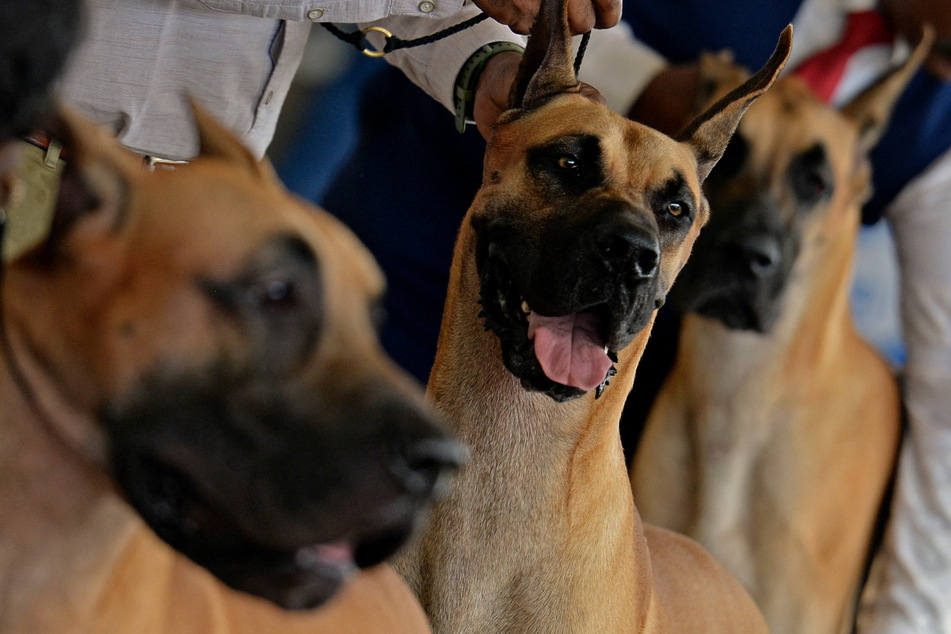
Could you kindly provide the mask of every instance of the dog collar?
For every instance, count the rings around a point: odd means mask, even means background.
[[[500,53],[510,51],[524,53],[524,47],[514,42],[498,41],[483,45],[472,54],[465,62],[457,75],[453,92],[453,100],[456,128],[459,133],[464,133],[467,123],[474,123],[473,112],[476,84],[481,73],[490,59]]]

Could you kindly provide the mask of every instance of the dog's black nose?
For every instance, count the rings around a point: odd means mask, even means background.
[[[739,241],[737,245],[741,257],[745,265],[755,278],[763,279],[776,271],[779,266],[782,257],[780,245],[774,237],[761,235],[747,237]]]
[[[657,239],[653,232],[633,220],[627,214],[611,214],[597,225],[594,236],[594,247],[597,255],[611,273],[627,270],[632,271],[637,277],[646,278],[653,276],[657,269],[660,259],[660,251]]]
[[[403,444],[391,460],[391,472],[410,493],[422,496],[430,495],[438,484],[443,474],[460,468],[465,462],[469,454],[462,444],[449,438],[430,437]]]

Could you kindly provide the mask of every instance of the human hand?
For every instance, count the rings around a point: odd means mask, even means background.
[[[568,0],[568,22],[573,34],[587,33],[594,28],[608,28],[617,24],[621,16],[621,0]],[[510,27],[515,33],[528,34],[540,5],[540,0],[474,0],[475,4],[485,13],[497,21]]]
[[[951,8],[946,0],[882,0],[881,4],[884,14],[892,26],[914,46],[919,42],[923,35],[923,26],[930,23],[935,32],[935,41],[930,54],[925,63],[925,67],[934,75],[944,81],[951,81]]]
[[[509,99],[512,85],[516,76],[521,54],[512,51],[508,51],[493,56],[479,75],[473,105],[473,115],[478,129],[484,138],[488,141],[494,123],[500,114],[509,108]],[[595,88],[582,82],[579,87],[582,95],[592,100],[604,104],[604,98]]]

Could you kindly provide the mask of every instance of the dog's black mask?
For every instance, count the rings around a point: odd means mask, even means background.
[[[583,197],[574,205],[532,229],[504,219],[515,215],[502,212],[490,223],[474,223],[477,233],[477,265],[481,281],[480,296],[485,327],[499,338],[503,363],[520,381],[525,389],[542,392],[560,402],[583,395],[588,390],[554,381],[545,373],[537,355],[536,342],[530,338],[530,322],[540,315],[583,322],[593,342],[589,346],[599,345],[609,361],[617,361],[616,352],[624,348],[647,325],[658,302],[657,268],[659,257],[655,227],[639,222],[637,214],[620,202],[599,199],[595,195]],[[611,244],[605,225],[620,226],[624,235]],[[613,367],[601,367],[595,382],[602,381],[601,390],[613,372]]]
[[[133,506],[162,539],[236,589],[261,596],[287,609],[315,608],[333,595],[354,567],[374,566],[395,552],[415,529],[443,471],[460,463],[459,446],[449,442],[421,409],[397,392],[370,384],[345,403],[322,399],[306,386],[291,387],[262,378],[236,377],[220,371],[170,380],[154,377],[142,383],[134,398],[111,406],[104,416],[112,443],[112,461],[115,478]]]
[[[697,239],[691,256],[670,293],[671,304],[681,312],[691,311],[718,320],[729,328],[767,333],[782,313],[784,295],[801,249],[803,228],[808,217],[826,205],[832,196],[833,177],[824,148],[818,144],[795,156],[787,168],[781,192],[772,189],[767,168],[757,169],[750,161],[749,143],[738,133],[733,137],[726,152],[705,183],[705,191],[711,207],[711,221]]]
[[[682,174],[675,170],[639,203],[613,192],[605,168],[600,141],[596,135],[584,134],[555,138],[526,152],[526,166],[532,187],[507,199],[495,198],[471,219],[476,235],[476,257],[484,326],[499,337],[503,362],[525,389],[542,392],[559,401],[575,398],[594,388],[599,395],[614,369],[610,362],[649,324],[654,310],[663,303],[666,290],[660,280],[661,246],[684,239],[697,215],[696,202]],[[542,216],[533,218],[532,209],[543,209]]]

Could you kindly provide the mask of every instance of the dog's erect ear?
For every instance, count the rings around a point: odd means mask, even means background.
[[[928,55],[934,40],[934,29],[926,24],[921,40],[906,61],[886,74],[841,109],[842,113],[857,125],[860,135],[860,148],[863,153],[871,150],[881,137],[888,125],[893,107],[909,82]]]
[[[705,179],[722,155],[747,108],[772,85],[784,67],[790,53],[792,41],[792,25],[782,31],[775,50],[765,65],[740,86],[726,95],[697,117],[675,138],[692,146],[698,162],[698,171],[701,182]]]
[[[578,92],[581,87],[574,73],[571,46],[571,36],[567,18],[567,0],[543,0],[536,17],[509,97],[509,107],[531,109],[554,95],[566,92]]]
[[[747,68],[738,65],[731,50],[722,50],[716,53],[710,52],[702,52],[698,62],[698,68],[699,76],[695,115],[705,111],[707,107],[744,83],[751,76]]]
[[[249,149],[232,133],[211,116],[202,106],[193,99],[190,102],[198,131],[200,146],[199,158],[206,157],[212,157],[224,160],[236,166],[245,168],[257,175],[266,179],[276,178],[268,164],[263,163],[257,159]]]
[[[55,123],[51,126],[56,137],[62,139],[67,163],[59,182],[59,187],[48,234],[40,252],[49,257],[55,255],[61,242],[81,222],[85,235],[103,235],[114,230],[121,225],[126,207],[130,182],[139,176],[143,170],[141,158],[123,148],[109,132],[68,107],[60,106]]]

